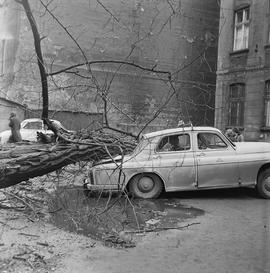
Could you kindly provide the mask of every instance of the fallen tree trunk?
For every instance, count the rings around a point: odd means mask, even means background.
[[[72,133],[62,132],[56,129],[55,133],[58,138],[57,142],[46,144],[35,143],[29,144],[7,145],[2,147],[0,151],[0,188],[8,187],[17,184],[22,181],[49,173],[67,165],[81,161],[97,162],[102,159],[111,157],[120,154],[131,152],[135,146],[135,141],[125,137],[120,137],[103,132],[91,132],[83,131],[76,133]]]

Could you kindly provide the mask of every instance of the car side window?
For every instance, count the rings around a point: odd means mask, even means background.
[[[158,152],[179,151],[188,150],[190,149],[190,138],[189,134],[177,134],[179,135],[175,135],[167,136],[163,137],[159,143],[157,149]]]
[[[198,147],[200,150],[205,149],[222,149],[227,148],[227,144],[216,134],[210,133],[198,133],[197,137],[197,141]]]

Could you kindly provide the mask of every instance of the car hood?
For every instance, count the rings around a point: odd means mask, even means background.
[[[122,161],[123,156],[119,155],[115,156],[111,158],[107,158],[99,161],[95,164],[95,166],[104,164],[108,164],[117,162],[117,163]]]
[[[264,152],[269,152],[270,150],[270,143],[254,142],[235,142],[234,145],[235,143],[237,153],[241,153]]]

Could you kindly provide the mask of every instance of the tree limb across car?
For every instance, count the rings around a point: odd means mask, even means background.
[[[56,127],[54,123],[47,122],[48,126],[55,134],[56,138],[56,142],[44,144],[45,143],[15,144],[3,145],[0,150],[0,170],[1,174],[0,179],[0,188],[8,187],[37,176],[41,176],[48,173],[52,172],[65,166],[80,161],[84,161],[95,162],[118,154],[131,152],[135,147],[137,141],[124,135],[117,135],[111,132],[107,132],[103,130],[92,132],[86,130],[82,130],[78,132],[68,132]]]

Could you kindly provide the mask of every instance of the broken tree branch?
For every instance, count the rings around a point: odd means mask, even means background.
[[[166,74],[170,79],[171,77],[171,73],[170,71],[160,70],[156,70],[154,66],[150,68],[142,66],[133,62],[124,61],[118,60],[97,60],[95,61],[90,61],[82,63],[79,63],[54,72],[48,73],[46,74],[49,76],[54,76],[61,73],[66,72],[75,68],[76,68],[87,65],[100,64],[120,64],[132,66],[141,70],[159,74]]]
[[[0,156],[1,160],[0,165],[0,188],[8,187],[37,176],[41,176],[48,173],[55,171],[67,165],[81,161],[96,162],[102,159],[117,155],[122,153],[130,153],[135,147],[136,143],[134,139],[127,138],[127,136],[118,136],[104,132],[88,132],[85,130],[75,133],[67,133],[58,131],[53,125],[50,129],[53,129],[58,138],[58,142],[51,144],[35,144],[23,146],[19,146],[13,145],[8,154],[5,149],[2,155],[2,150],[0,150]]]

